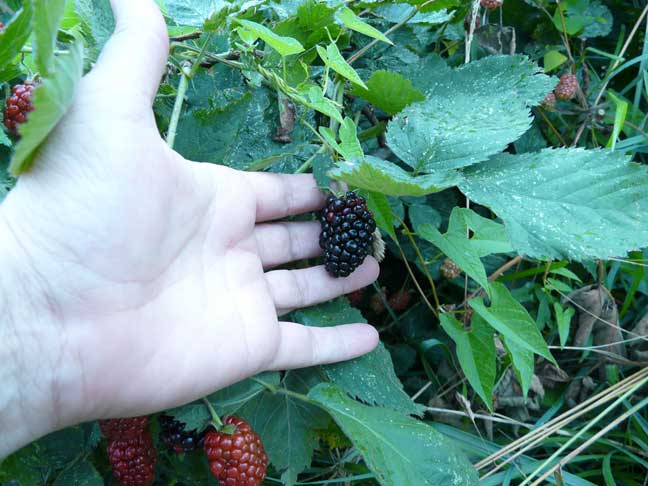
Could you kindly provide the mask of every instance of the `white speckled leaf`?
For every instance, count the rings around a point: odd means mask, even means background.
[[[522,56],[492,56],[454,70],[445,68],[430,70],[425,77],[413,83],[426,94],[428,100],[410,105],[389,123],[387,138],[388,145],[398,157],[417,171],[427,172],[466,167],[486,160],[491,156],[501,151],[525,133],[530,126],[531,118],[528,107],[541,101],[553,87],[555,81],[540,72],[538,66]]]
[[[514,247],[520,253],[531,257],[545,259],[559,259],[570,258],[576,260],[622,256],[629,251],[648,246],[648,168],[631,162],[622,153],[603,150],[561,149],[547,149],[537,153],[517,155],[503,154],[464,172],[465,180],[459,184],[462,191],[473,200],[491,208],[504,222]]]
[[[310,391],[309,397],[326,409],[362,454],[368,466],[383,486],[475,486],[479,483],[477,473],[464,454],[448,439],[424,422],[382,408],[363,405],[351,399],[335,385],[323,384]]]

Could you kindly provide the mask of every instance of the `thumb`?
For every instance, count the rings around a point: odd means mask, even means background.
[[[167,30],[162,14],[153,0],[110,0],[116,22],[115,31],[105,46],[97,63],[89,76],[103,85],[109,86],[111,93],[119,96],[121,102],[138,104],[143,97],[150,106],[154,98],[167,62],[169,45]]]

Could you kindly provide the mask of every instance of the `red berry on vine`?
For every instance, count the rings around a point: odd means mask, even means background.
[[[575,75],[570,73],[566,73],[560,77],[559,81],[554,91],[556,98],[560,100],[567,101],[571,99],[575,96],[577,90],[578,84],[577,79]]]
[[[412,296],[412,290],[399,290],[390,296],[388,302],[391,308],[395,311],[402,311],[408,308],[411,302]]]
[[[362,288],[362,289],[357,290],[346,295],[352,306],[357,307],[361,305],[364,299],[366,292],[366,288]]]
[[[4,25],[1,21],[0,23],[0,29],[1,31],[4,27]]]
[[[556,104],[556,96],[553,92],[549,92],[546,96],[542,102],[541,105],[543,107],[550,110],[554,108]]]
[[[321,228],[319,245],[325,252],[325,270],[334,277],[347,277],[361,265],[365,258],[372,250],[373,234],[376,229],[376,225],[373,215],[367,208],[365,199],[352,192],[348,192],[344,197],[328,196],[326,207],[322,210],[320,218]]]
[[[481,0],[481,6],[484,8],[489,10],[493,10],[502,6],[503,4],[503,0]]]
[[[265,476],[268,460],[260,437],[247,422],[242,419],[231,416],[223,417],[223,425],[232,425],[236,427],[232,434],[216,431],[210,431],[205,435],[204,447],[213,476],[217,478],[222,486],[260,486]]]
[[[6,101],[4,112],[4,123],[8,130],[15,133],[17,132],[17,126],[23,123],[27,120],[27,114],[33,110],[32,99],[34,86],[30,84],[19,84],[12,87],[12,95]]]
[[[148,416],[140,416],[140,417],[100,420],[99,424],[102,432],[105,437],[110,440],[124,440],[135,439],[142,435],[148,423]]]
[[[150,435],[145,432],[138,437],[127,440],[110,440],[107,449],[109,461],[112,467],[113,475],[119,486],[150,486],[155,478],[156,452]]]
[[[372,297],[369,305],[371,310],[375,313],[379,315],[383,313],[386,308],[384,303],[387,298],[386,292],[386,288],[382,287],[379,293],[375,293]]]

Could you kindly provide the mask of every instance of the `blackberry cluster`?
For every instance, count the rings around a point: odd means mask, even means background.
[[[578,81],[575,75],[571,73],[566,73],[560,77],[558,84],[555,88],[554,91],[556,98],[563,101],[567,101],[572,99],[575,95],[577,91],[578,85]]]
[[[32,99],[34,86],[30,84],[20,84],[14,86],[10,97],[6,101],[3,120],[5,125],[10,132],[17,133],[17,127],[27,120],[28,113],[34,110],[32,103]]]
[[[134,439],[142,435],[148,423],[148,416],[139,416],[137,417],[99,420],[100,429],[105,437],[109,440],[125,440]]]
[[[334,277],[347,277],[361,265],[365,258],[371,251],[376,225],[373,215],[367,208],[365,199],[352,192],[348,192],[344,197],[329,196],[325,207],[322,211],[320,219],[322,229],[319,242],[320,246],[325,252],[325,270]]]
[[[186,453],[191,452],[201,447],[204,439],[204,435],[195,430],[186,430],[186,424],[168,415],[160,415],[158,419],[161,429],[160,440],[168,449],[177,453]]]
[[[119,486],[151,486],[155,477],[155,468],[157,460],[156,453],[152,439],[148,432],[145,432],[136,438],[123,440],[110,440],[107,449],[109,461],[112,467],[113,475]]]

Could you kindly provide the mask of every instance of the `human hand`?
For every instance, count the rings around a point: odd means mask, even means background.
[[[294,368],[349,359],[370,351],[378,343],[375,329],[363,324],[324,328],[311,328],[279,321],[277,315],[327,300],[370,284],[378,276],[378,265],[371,257],[348,279],[332,279],[321,266],[306,269],[267,271],[274,266],[318,255],[318,222],[273,223],[269,221],[321,208],[325,200],[311,176],[238,172],[222,166],[189,162],[167,147],[158,134],[151,107],[167,59],[168,41],[165,24],[153,0],[112,0],[118,26],[93,71],[83,79],[74,104],[39,153],[32,170],[23,176],[0,208],[2,277],[6,321],[0,332],[0,356],[9,367],[7,392],[0,404],[0,456],[49,431],[90,419],[143,414],[185,403],[264,370]],[[27,430],[16,430],[16,423],[26,423]]]

